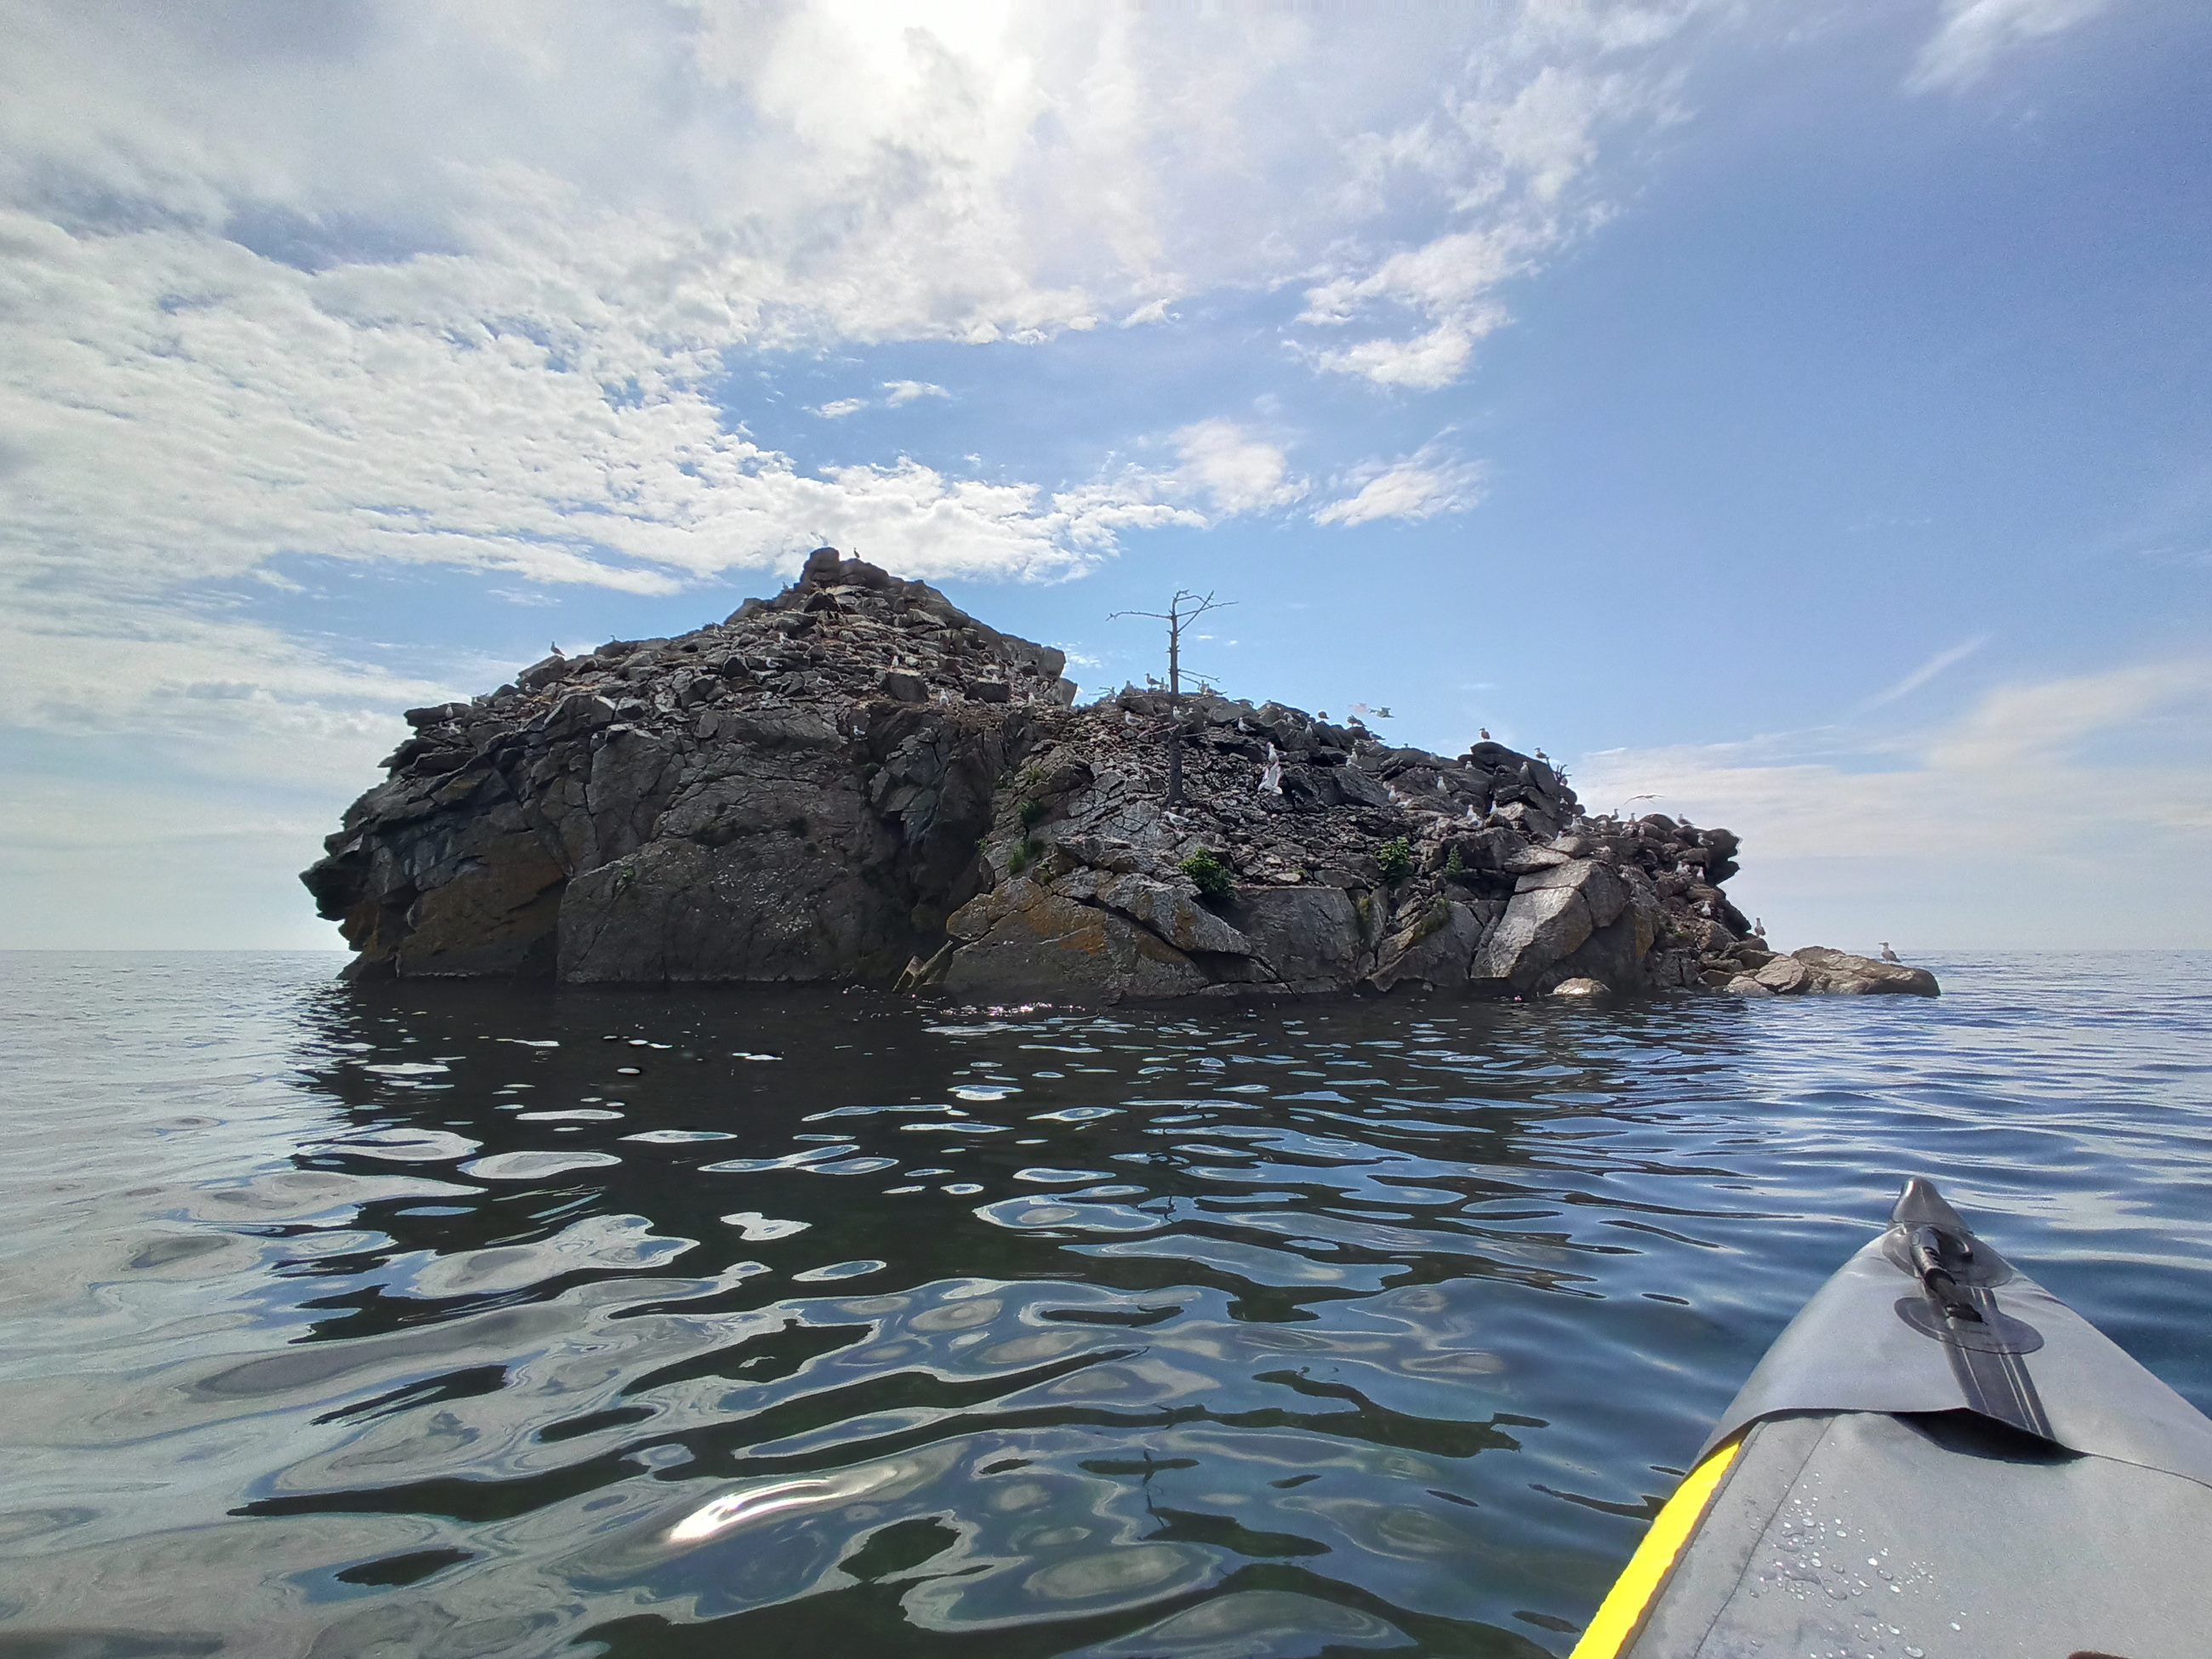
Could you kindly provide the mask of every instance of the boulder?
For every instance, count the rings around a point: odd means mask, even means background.
[[[1118,873],[1084,868],[1051,884],[1061,896],[1100,904],[1141,924],[1178,950],[1249,957],[1257,953],[1251,940],[1202,904],[1192,890],[1134,873]]]
[[[961,943],[951,958],[941,982],[948,994],[965,998],[1036,997],[1077,1002],[1111,1002],[1125,997],[1170,997],[1194,993],[1207,985],[1207,977],[1188,957],[1133,923],[1018,876],[969,902],[948,920],[945,930]]]
[[[1581,890],[1589,908],[1592,923],[1595,927],[1609,925],[1627,904],[1629,894],[1626,882],[1610,865],[1593,860],[1578,860],[1523,874],[1516,882],[1516,894],[1558,888],[1571,888]]]
[[[1766,990],[1775,994],[1906,994],[1930,996],[1940,994],[1937,981],[1927,970],[1885,963],[1824,947],[1803,947],[1788,956],[1771,956],[1748,976]]]
[[[1279,781],[1279,798],[1285,808],[1296,812],[1321,812],[1341,803],[1331,768],[1310,766],[1285,766]]]
[[[1337,887],[1301,886],[1242,890],[1225,910],[1226,918],[1253,945],[1255,952],[1280,982],[1291,987],[1348,987],[1359,978],[1367,956],[1361,916],[1350,892]]]
[[[574,665],[562,654],[556,653],[523,671],[515,678],[518,689],[526,691],[535,691],[557,682],[569,673]]]
[[[1794,951],[1790,957],[1809,970],[1813,981],[1806,988],[1816,993],[1833,994],[1905,994],[1934,998],[1941,994],[1936,978],[1928,970],[1866,957],[1826,947],[1812,946]]]
[[[1608,930],[1599,948],[1613,983],[1638,983],[1639,937],[1649,931],[1632,913],[1617,929],[1629,907],[1629,887],[1613,866],[1594,860],[1568,860],[1521,876],[1504,917],[1484,941],[1471,966],[1472,979],[1504,983],[1517,990],[1529,990],[1554,965],[1568,962],[1600,930]],[[1569,975],[1598,967],[1598,963],[1575,962],[1567,969]]]
[[[1549,994],[1554,997],[1572,1000],[1587,1000],[1611,995],[1609,987],[1598,979],[1584,976],[1567,979],[1554,986]]]
[[[1769,994],[1784,995],[1802,994],[1812,988],[1814,975],[1807,965],[1793,957],[1774,957],[1748,977]]]
[[[1472,959],[1469,979],[1492,981],[1519,990],[1528,989],[1542,971],[1580,946],[1594,932],[1589,909],[1580,891],[1573,887],[1550,887],[1515,893],[1502,920],[1491,932]]]
[[[1418,983],[1433,990],[1464,990],[1472,958],[1481,939],[1481,925],[1468,905],[1437,897],[1415,921],[1383,941],[1378,950],[1376,964],[1365,981],[1372,988],[1386,992],[1401,984]]]
[[[1639,929],[1639,912],[1627,906],[1607,925],[1594,927],[1585,941],[1539,973],[1528,984],[1539,991],[1577,977],[1595,978],[1610,986],[1638,986],[1653,982],[1649,969],[1648,945]]]
[[[1395,804],[1389,786],[1356,764],[1330,769],[1339,803],[1388,809]]]

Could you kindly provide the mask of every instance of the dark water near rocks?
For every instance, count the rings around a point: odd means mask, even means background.
[[[0,1654],[1052,1655],[1562,1654],[1741,1377],[1801,1302],[1882,1219],[1901,1174],[1931,1173],[1993,1240],[2201,1407],[2212,1407],[2212,957],[2126,955],[1940,961],[1942,1001],[1663,1002],[1624,1011],[1343,1003],[1271,1011],[956,1013],[865,994],[561,993],[471,985],[343,989],[326,956],[0,956]]]

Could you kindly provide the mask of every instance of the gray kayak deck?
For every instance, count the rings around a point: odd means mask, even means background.
[[[2212,1659],[2212,1422],[1973,1233],[1932,1183],[1908,1181],[1887,1229],[1838,1270],[1776,1341],[1716,1428],[1699,1459],[1735,1441],[1736,1454],[1626,1649],[1637,1659]]]
[[[1636,1659],[1825,1659],[1847,1654],[1853,1659],[2063,1659],[2078,1653],[2138,1659],[2203,1659],[2212,1651],[2212,1490],[2187,1478],[2127,1462],[2067,1452],[1961,1413],[1925,1417],[1853,1412],[1771,1417],[1755,1423],[1629,1653]]]

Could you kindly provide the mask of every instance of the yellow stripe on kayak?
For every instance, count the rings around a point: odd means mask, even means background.
[[[1683,1481],[1661,1512],[1570,1656],[1570,1659],[1616,1659],[1629,1638],[1635,1634],[1652,1600],[1701,1520],[1721,1480],[1736,1455],[1741,1442],[1733,1440],[1705,1460]]]

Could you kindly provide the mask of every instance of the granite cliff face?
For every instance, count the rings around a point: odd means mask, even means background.
[[[1079,710],[1060,653],[989,629],[932,589],[822,549],[794,586],[681,639],[611,643],[583,658],[548,658],[490,696],[409,713],[416,734],[386,761],[391,777],[356,801],[304,882],[360,955],[349,972],[410,976],[514,975],[586,981],[894,981],[974,1000],[1265,995],[1358,989],[1519,994],[1590,980],[1613,992],[1723,987],[1756,976],[1761,992],[1830,988],[1819,968],[1770,985],[1774,961],[1723,894],[1737,837],[1659,817],[1592,822],[1547,763],[1488,742],[1448,759],[1283,708],[1188,696],[1178,717],[1161,695],[1133,691]],[[1164,806],[1165,738],[1181,719],[1186,800]]]

